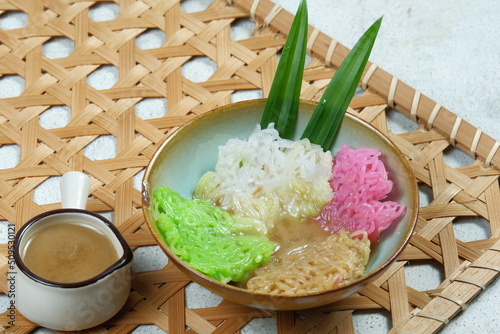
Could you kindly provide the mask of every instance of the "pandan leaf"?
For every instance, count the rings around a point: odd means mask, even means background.
[[[263,129],[268,127],[269,123],[274,123],[274,127],[279,133],[282,138],[291,139],[294,129],[297,115],[306,54],[308,27],[308,17],[306,0],[302,0],[299,6],[288,35],[282,53],[269,94],[260,124]]]
[[[369,57],[380,27],[382,21],[382,17],[375,21],[372,25],[362,36],[355,45],[344,60],[330,82],[320,100],[310,120],[303,133],[302,138],[308,138],[311,142],[322,146],[325,151],[330,149],[340,126],[348,106],[355,92]]]

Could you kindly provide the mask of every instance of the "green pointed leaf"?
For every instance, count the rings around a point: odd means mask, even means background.
[[[269,94],[260,124],[262,128],[266,128],[271,122],[277,130],[282,138],[291,138],[294,130],[297,115],[306,54],[308,27],[308,17],[306,0],[302,0],[299,6],[283,49],[282,53]]]
[[[308,138],[311,142],[322,146],[325,151],[330,149],[340,126],[348,106],[353,97],[369,57],[380,27],[382,20],[382,16],[365,32],[352,49],[342,63],[330,82],[320,100],[301,138]]]

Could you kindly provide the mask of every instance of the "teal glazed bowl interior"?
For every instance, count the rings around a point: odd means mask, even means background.
[[[331,150],[332,154],[336,154],[342,144],[347,144],[352,148],[369,147],[379,149],[382,153],[381,157],[395,186],[388,199],[402,203],[407,207],[404,215],[392,223],[390,227],[381,234],[380,242],[372,251],[365,274],[361,279],[324,292],[297,296],[274,296],[256,293],[214,280],[191,268],[172,253],[162,237],[151,215],[149,204],[150,192],[160,186],[166,186],[176,191],[185,198],[192,198],[192,194],[198,181],[205,172],[214,170],[218,155],[218,148],[232,138],[247,139],[260,121],[266,100],[259,99],[234,103],[213,110],[195,118],[180,128],[166,140],[156,152],[146,170],[143,182],[143,210],[146,221],[157,242],[173,263],[193,281],[222,297],[237,303],[259,308],[275,310],[293,310],[310,308],[329,304],[353,294],[378,277],[395,261],[407,244],[415,226],[418,212],[418,191],[416,181],[406,159],[393,143],[382,133],[366,122],[350,114],[346,115]],[[314,102],[301,101],[295,134],[295,139],[299,139],[316,105]]]

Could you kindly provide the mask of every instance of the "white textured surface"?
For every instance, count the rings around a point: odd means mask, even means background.
[[[500,32],[500,1],[474,0],[411,1],[365,0],[315,0],[308,3],[310,24],[348,47],[352,47],[357,39],[369,25],[379,17],[384,16],[381,29],[371,56],[371,61],[478,127],[496,139],[500,139],[500,98],[499,94],[500,62],[499,42]],[[299,0],[275,0],[291,13],[296,11]]]
[[[374,20],[383,15],[383,24],[370,60],[379,66],[484,131],[496,139],[500,139],[500,100],[499,96],[500,34],[500,2],[488,0],[395,1],[383,0],[309,0],[309,23],[347,47],[352,47],[361,34]],[[440,333],[498,333],[500,326],[497,309],[500,298],[500,283],[498,279],[473,301],[467,309],[449,323]],[[386,333],[391,324],[386,312],[371,312],[367,311],[354,314],[356,333]],[[433,289],[441,282],[439,268],[418,264],[408,268],[407,283],[416,289]],[[144,247],[135,252],[136,260],[133,269],[139,271],[161,268],[168,260],[157,247]],[[465,241],[487,238],[490,234],[483,220],[456,223],[456,236]],[[116,142],[111,136],[98,139],[84,151],[90,159],[105,159],[116,155]],[[40,116],[40,124],[46,128],[63,127],[70,120],[70,110],[65,107],[54,107]],[[192,284],[187,288],[188,304],[192,308],[216,305],[221,299]],[[50,178],[35,191],[35,201],[41,204],[59,202],[58,178]],[[118,78],[117,69],[110,65],[93,74],[87,82],[97,89],[110,88]],[[184,74],[194,81],[202,81],[214,71],[214,65],[211,61],[199,62],[192,61],[183,68]],[[164,99],[149,99],[137,107],[137,115],[144,119],[158,117],[164,114],[166,107]],[[71,53],[74,46],[68,39],[57,39],[44,45],[44,54],[49,58],[63,57]],[[13,168],[19,161],[19,147],[10,146],[0,147],[0,169]],[[23,90],[24,82],[19,77],[0,81],[0,98],[16,96]],[[254,319],[241,333],[273,333],[276,326],[274,319]],[[109,6],[103,4],[92,8],[89,15],[97,22],[117,16],[117,5]],[[163,34],[153,31],[149,35],[138,38],[138,47],[146,49],[160,46],[165,42]],[[6,17],[0,16],[0,29],[11,29],[26,25],[26,17],[17,14]],[[212,0],[187,0],[182,2],[182,9],[189,12],[203,10]],[[252,24],[243,22],[232,30],[234,35],[244,39],[252,28]],[[468,157],[456,152],[446,157],[451,165],[469,163]],[[300,0],[273,0],[293,14]],[[260,93],[251,91],[233,94],[233,101],[258,97]],[[412,127],[404,119],[395,115],[394,130]],[[138,333],[163,332],[152,326],[144,326],[134,331]],[[6,221],[0,224],[0,243],[6,243]],[[4,311],[7,304],[6,298],[0,298],[0,312]],[[134,184],[138,187],[141,174],[136,176]],[[425,205],[425,188],[421,194]],[[112,221],[112,212],[105,215]]]

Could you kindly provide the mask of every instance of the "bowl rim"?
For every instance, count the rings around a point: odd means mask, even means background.
[[[151,172],[152,166],[168,143],[194,123],[199,122],[205,118],[210,117],[217,111],[235,108],[240,105],[249,104],[258,104],[265,103],[266,98],[254,99],[234,102],[214,108],[208,111],[194,117],[178,128],[165,139],[154,153],[146,168],[142,182],[142,209],[145,220],[151,233],[158,244],[171,260],[178,266],[196,276],[216,286],[253,297],[258,296],[266,298],[294,300],[300,298],[305,298],[349,291],[352,287],[365,281],[368,282],[382,274],[390,265],[396,261],[408,244],[410,239],[414,232],[418,218],[419,208],[419,196],[417,180],[408,160],[396,144],[386,135],[373,125],[354,114],[347,112],[345,117],[349,117],[359,123],[373,131],[390,145],[394,149],[408,174],[412,188],[412,208],[407,207],[406,210],[411,210],[411,215],[409,218],[409,226],[401,243],[382,264],[367,274],[358,279],[335,288],[313,293],[305,293],[297,295],[274,295],[252,291],[229,284],[218,281],[198,271],[187,264],[172,252],[164,240],[156,233],[157,229],[150,220],[147,213],[150,202],[148,185],[147,180]],[[300,98],[299,109],[301,104],[306,104],[317,105],[319,102]]]

